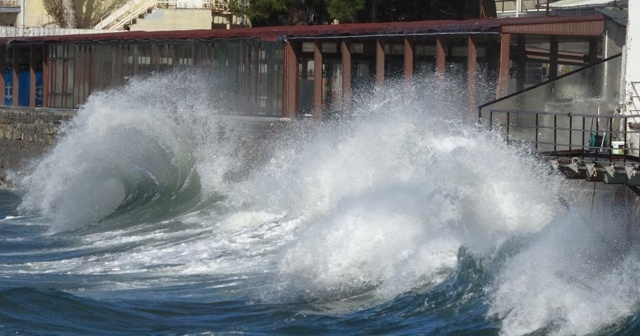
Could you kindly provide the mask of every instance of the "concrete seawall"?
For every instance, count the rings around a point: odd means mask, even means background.
[[[75,110],[59,110],[0,107],[0,187],[6,187],[7,172],[21,170],[29,161],[42,155],[54,141],[62,124],[70,120],[75,113]]]

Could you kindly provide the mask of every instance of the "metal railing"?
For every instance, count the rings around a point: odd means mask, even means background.
[[[158,0],[156,5],[160,8],[187,8],[191,9],[202,8],[213,8],[214,3],[216,1],[208,0]]]
[[[544,157],[566,157],[590,161],[640,162],[638,155],[640,151],[640,114],[620,115],[599,115],[579,113],[565,113],[538,111],[522,111],[489,109],[487,124],[490,130],[501,132],[507,143],[524,146]]]
[[[516,12],[517,5],[517,1],[521,1],[521,13],[536,12],[547,12],[546,4],[553,3],[559,0],[495,0],[497,14],[502,14],[502,15],[514,13]]]

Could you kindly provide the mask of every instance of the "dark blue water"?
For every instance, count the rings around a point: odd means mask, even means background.
[[[0,191],[0,335],[207,335],[211,334],[448,335],[640,335],[640,250],[635,195],[622,187],[567,182],[523,150],[509,147],[497,136],[457,121],[463,114],[450,107],[432,108],[433,97],[391,89],[361,103],[349,120],[324,124],[296,122],[272,138],[259,137],[260,147],[248,140],[251,134],[237,119],[223,117],[210,97],[213,82],[196,74],[175,73],[132,82],[124,90],[95,94],[64,131],[51,151],[14,176],[15,191]]]

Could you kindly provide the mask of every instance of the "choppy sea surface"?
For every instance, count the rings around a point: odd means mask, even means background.
[[[500,137],[467,122],[464,108],[455,107],[455,92],[444,98],[429,93],[429,81],[416,91],[392,85],[358,101],[349,116],[337,121],[288,123],[275,135],[260,140],[260,146],[250,145],[250,133],[237,118],[228,118],[222,82],[194,73],[180,72],[133,80],[123,89],[94,94],[69,124],[51,150],[25,170],[12,173],[13,191],[0,191],[0,335],[207,335],[216,334],[448,335],[640,335],[640,253],[633,199],[625,189],[566,181],[523,149],[506,145]]]

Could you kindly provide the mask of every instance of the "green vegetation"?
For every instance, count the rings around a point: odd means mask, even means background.
[[[294,25],[305,24],[303,25],[328,24],[336,20],[341,23],[361,22],[384,22],[453,19],[458,20],[463,19],[485,17],[495,17],[496,8],[494,0],[249,0],[230,0],[229,4],[232,11],[239,14],[243,14],[250,18],[253,26]]]

